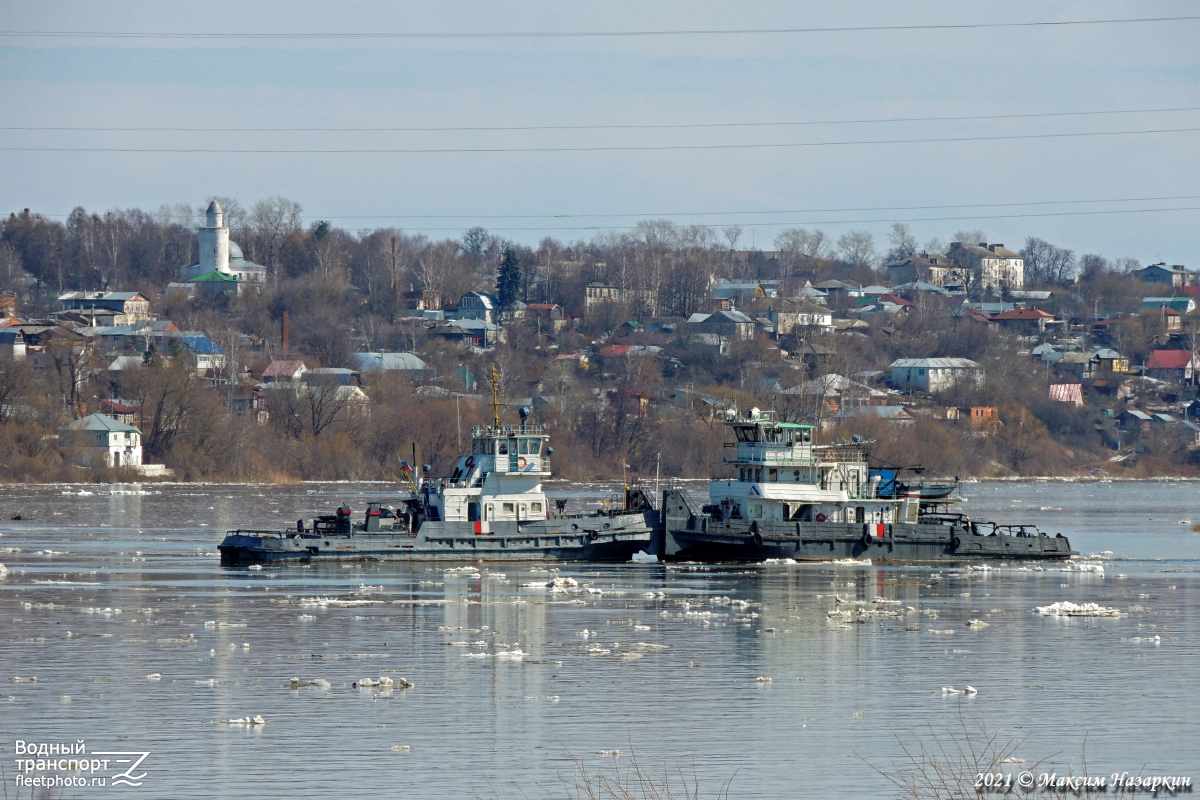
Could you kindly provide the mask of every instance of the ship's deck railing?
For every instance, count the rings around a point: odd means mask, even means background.
[[[492,425],[484,426],[473,426],[471,433],[472,437],[510,437],[526,435],[546,435],[545,426],[541,424],[503,424],[498,427]]]

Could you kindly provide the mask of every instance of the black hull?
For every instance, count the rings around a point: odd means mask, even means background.
[[[874,562],[917,563],[949,563],[976,560],[1061,560],[1076,555],[1065,537],[1044,535],[1016,536],[998,533],[986,536],[975,535],[957,526],[935,523],[892,523],[881,525],[866,525],[859,523],[769,522],[715,519],[712,515],[696,513],[681,493],[668,491],[664,498],[664,523],[654,552],[664,560],[724,561],[763,561],[769,559],[825,561],[836,559],[869,559]]]
[[[651,549],[657,528],[657,511],[589,518],[557,519],[536,523],[496,523],[489,534],[475,534],[473,523],[427,523],[415,534],[358,531],[348,534],[322,534],[263,531],[232,531],[218,547],[222,566],[236,567],[257,564],[291,564],[330,561],[528,561],[629,561],[636,552]]]

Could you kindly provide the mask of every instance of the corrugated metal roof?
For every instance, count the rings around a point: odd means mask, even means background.
[[[962,358],[911,358],[907,359],[898,359],[891,364],[891,368],[927,368],[950,369],[977,369],[981,366],[973,360]]]
[[[113,431],[122,432],[131,431],[138,432],[137,428],[99,413],[94,413],[71,423],[66,427],[70,430],[91,431]]]
[[[364,371],[374,370],[389,371],[416,371],[424,369],[427,364],[412,353],[380,352],[362,352],[354,354],[360,368]]]

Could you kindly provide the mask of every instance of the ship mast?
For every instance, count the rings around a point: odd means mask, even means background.
[[[509,404],[498,400],[499,384],[499,373],[494,363],[491,367],[491,374],[490,374],[492,386],[493,400],[490,404],[494,410],[494,424],[498,430],[500,426],[499,408]]]

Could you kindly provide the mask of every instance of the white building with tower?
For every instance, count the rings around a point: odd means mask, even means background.
[[[214,199],[207,207],[205,225],[198,227],[199,261],[181,268],[181,281],[189,283],[208,276],[207,280],[231,277],[240,281],[264,282],[267,268],[245,259],[240,247],[230,239],[230,230],[224,223],[223,212],[218,202]]]

